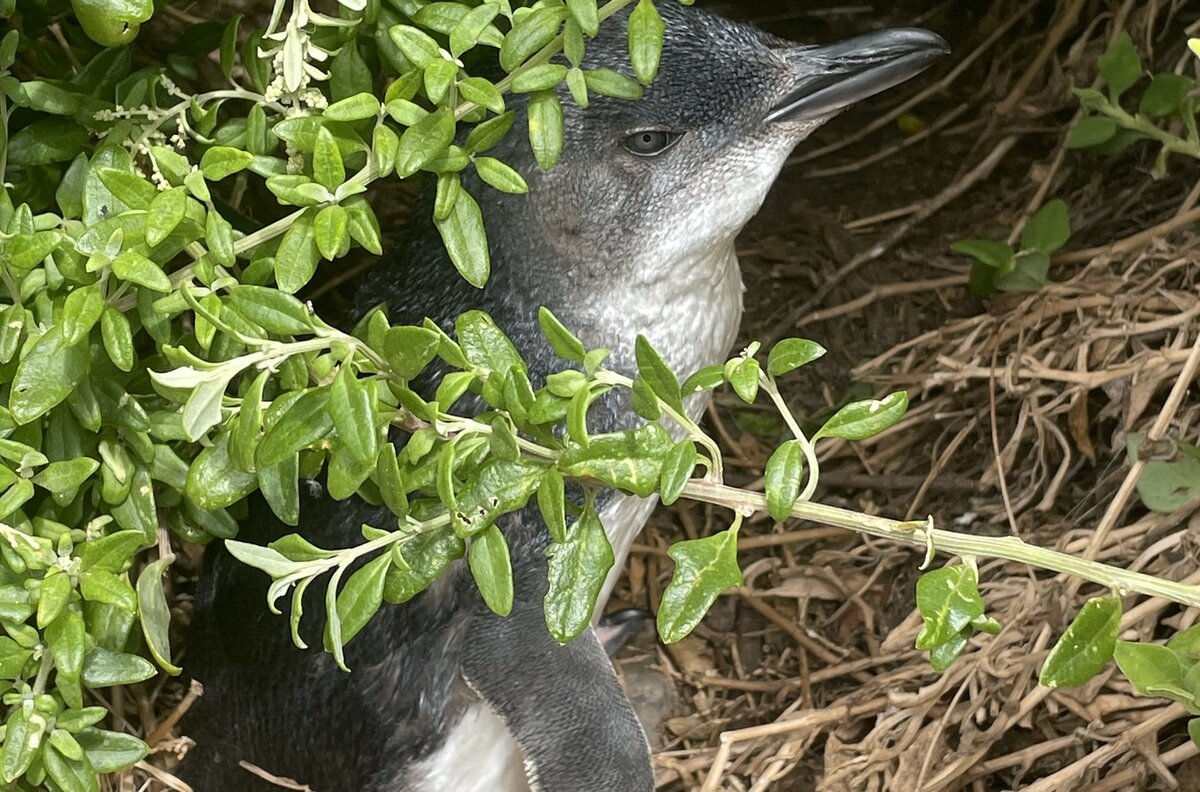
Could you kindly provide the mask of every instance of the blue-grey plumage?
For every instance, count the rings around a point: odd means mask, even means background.
[[[639,103],[595,96],[586,110],[567,101],[563,161],[549,173],[537,169],[520,128],[490,153],[517,167],[531,186],[528,197],[505,196],[468,181],[485,213],[493,263],[491,279],[481,291],[458,279],[430,228],[421,227],[369,277],[361,292],[363,309],[384,301],[393,323],[419,323],[426,315],[450,330],[458,313],[474,307],[488,311],[526,357],[534,384],[561,366],[543,340],[536,321],[538,306],[547,306],[590,347],[611,348],[610,367],[632,372],[635,335],[644,333],[682,376],[725,358],[735,339],[742,312],[742,284],[733,246],[737,233],[757,210],[790,151],[818,126],[846,105],[913,76],[946,48],[942,39],[921,31],[891,31],[823,47],[795,46],[699,10],[664,2],[665,40],[660,72]],[[186,665],[207,691],[184,725],[197,744],[182,773],[199,790],[276,790],[238,767],[239,759],[322,792],[458,791],[649,792],[654,786],[646,740],[593,631],[560,648],[541,620],[548,537],[535,510],[525,510],[501,520],[512,554],[516,592],[513,615],[501,620],[486,609],[460,564],[412,602],[384,609],[345,650],[351,674],[340,673],[324,653],[293,648],[285,624],[265,610],[266,578],[214,551],[197,597]],[[360,502],[335,503],[318,492],[303,492],[300,531],[322,547],[352,544],[361,524],[389,525],[389,514]],[[600,599],[605,601],[630,545],[653,507],[653,500],[613,495],[601,511],[619,561]],[[588,64],[629,71],[623,24],[613,19],[588,46]],[[591,429],[612,432],[639,422],[616,393],[595,406]],[[240,538],[264,543],[288,531],[258,505]],[[309,645],[320,646],[321,604],[315,595],[305,608]],[[705,403],[693,397],[688,411],[698,416]]]

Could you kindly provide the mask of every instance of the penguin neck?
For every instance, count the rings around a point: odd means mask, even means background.
[[[681,379],[705,366],[724,361],[737,336],[743,309],[743,283],[734,247],[735,233],[702,244],[668,230],[652,239],[625,239],[612,249],[599,249],[586,244],[568,245],[560,236],[550,244],[535,238],[516,240],[493,233],[493,276],[483,294],[483,304],[500,324],[521,322],[517,312],[534,317],[539,307],[545,306],[590,349],[602,347],[611,351],[605,366],[630,376],[636,372],[634,345],[638,334],[645,336]],[[563,366],[542,342],[540,351],[528,349],[530,373],[535,382]]]

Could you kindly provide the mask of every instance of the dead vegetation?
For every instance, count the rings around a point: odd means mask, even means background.
[[[1151,179],[1148,149],[1105,159],[1068,151],[1063,143],[1078,107],[1068,88],[1093,84],[1096,60],[1119,31],[1127,29],[1158,70],[1195,74],[1182,45],[1200,10],[1195,3],[1067,1],[937,5],[919,21],[950,36],[956,60],[891,111],[851,116],[798,156],[742,245],[749,289],[746,339],[800,335],[821,341],[838,357],[792,386],[791,400],[800,414],[817,415],[859,390],[908,390],[914,403],[903,423],[871,442],[824,449],[821,500],[896,517],[932,514],[944,528],[1006,535],[1175,580],[1199,581],[1200,499],[1169,514],[1146,511],[1134,489],[1147,462],[1127,463],[1125,435],[1140,431],[1166,455],[1174,438],[1195,441],[1200,428],[1200,242],[1196,162],[1174,160],[1167,178]],[[1200,760],[1185,733],[1183,709],[1164,700],[1139,698],[1114,667],[1080,690],[1051,690],[1037,686],[1039,665],[1091,589],[1011,564],[980,560],[981,587],[990,612],[1006,626],[999,636],[976,638],[948,672],[938,676],[912,647],[921,622],[911,606],[920,555],[817,525],[774,524],[766,517],[742,534],[746,587],[726,599],[690,640],[629,656],[627,666],[649,661],[671,677],[679,693],[657,754],[661,788],[677,790],[1100,790],[1195,789]],[[947,252],[950,242],[970,235],[1015,240],[1024,222],[1049,198],[1066,199],[1076,231],[1054,262],[1049,287],[977,301],[966,293],[966,261]],[[721,527],[727,515],[692,504],[659,515],[634,560],[627,598],[652,607],[671,570],[664,551],[671,540]],[[743,486],[755,487],[776,436],[765,417],[727,400],[711,416]],[[1193,623],[1198,614],[1158,601],[1127,599],[1122,638],[1150,640]],[[910,8],[892,12],[887,23],[912,24]]]

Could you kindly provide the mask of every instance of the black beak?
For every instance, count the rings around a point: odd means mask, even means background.
[[[891,29],[871,33],[827,45],[789,49],[783,53],[794,69],[795,81],[791,89],[771,111],[765,120],[775,122],[800,121],[825,117],[861,100],[902,83],[922,72],[938,58],[950,52],[949,45],[941,36],[921,29]]]

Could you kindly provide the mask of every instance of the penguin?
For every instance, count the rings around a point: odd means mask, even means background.
[[[846,106],[912,78],[949,50],[942,37],[918,29],[883,30],[829,45],[795,45],[696,8],[666,2],[659,10],[666,26],[660,70],[640,102],[594,96],[585,109],[563,96],[565,143],[560,164],[546,172],[536,167],[520,124],[490,154],[516,167],[530,184],[528,196],[508,196],[467,180],[484,211],[493,273],[481,290],[457,277],[432,228],[421,226],[364,281],[359,302],[364,309],[383,302],[394,325],[432,319],[452,333],[454,317],[468,309],[486,310],[525,356],[535,387],[565,365],[556,359],[537,328],[538,307],[546,306],[589,347],[610,348],[609,368],[634,372],[634,340],[643,333],[681,377],[727,358],[742,316],[742,283],[733,240],[758,209],[792,149]],[[179,775],[199,792],[279,790],[263,773],[321,792],[650,792],[655,787],[648,743],[595,630],[561,647],[543,623],[548,535],[535,509],[525,509],[500,519],[512,556],[515,596],[511,615],[499,618],[485,607],[463,562],[457,562],[423,593],[404,605],[386,606],[346,648],[347,674],[319,649],[296,650],[283,620],[267,613],[265,576],[212,547],[196,596],[186,662],[205,692],[182,725],[195,744]],[[336,502],[313,487],[302,489],[300,533],[321,547],[354,544],[361,525],[390,526],[390,513],[360,501]],[[609,493],[599,506],[617,561],[599,599],[602,607],[655,500]],[[606,23],[588,47],[586,66],[629,71],[625,26],[620,16]],[[589,413],[593,432],[618,431],[639,424],[625,397],[614,390]],[[263,544],[291,531],[257,503],[238,538]],[[308,644],[320,647],[321,606],[316,596],[305,608]],[[690,397],[686,410],[696,418],[706,406],[703,397]],[[436,371],[420,385],[431,391]]]

